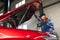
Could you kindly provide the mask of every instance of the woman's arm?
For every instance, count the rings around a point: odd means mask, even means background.
[[[34,13],[35,18],[40,22],[41,22],[41,19],[35,14]]]

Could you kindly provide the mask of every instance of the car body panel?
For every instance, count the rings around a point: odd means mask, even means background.
[[[17,39],[21,40],[19,39],[23,40],[25,39],[28,40],[26,39],[33,40],[38,40],[39,39],[44,40],[43,36],[49,36],[47,33],[38,31],[30,30],[23,29],[19,29],[7,28],[2,28],[2,26],[0,26],[1,27],[0,30],[0,40],[5,40],[3,39],[9,40],[13,40],[11,39],[17,40]]]

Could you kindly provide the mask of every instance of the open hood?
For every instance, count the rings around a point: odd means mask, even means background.
[[[0,16],[0,22],[5,20],[9,21],[12,25],[16,27],[20,22],[20,25],[26,21],[30,19],[35,12],[35,7],[33,3],[36,1],[31,1],[33,2],[30,2],[19,7],[12,10],[8,12],[3,14],[3,15]],[[10,18],[12,19],[9,19]],[[14,21],[11,21],[12,20]],[[12,24],[12,22],[13,22],[13,23]]]

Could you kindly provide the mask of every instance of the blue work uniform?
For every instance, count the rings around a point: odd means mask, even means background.
[[[54,34],[54,25],[52,21],[50,20],[52,19],[48,19],[46,22],[42,22],[42,20],[38,17],[35,15],[34,15],[40,23],[39,22],[41,29],[42,27],[42,31],[45,32],[49,32],[50,34]]]
[[[44,32],[48,32],[52,34],[54,34],[54,26],[52,22],[51,23],[51,19],[49,19],[45,22],[42,22],[41,24],[43,33]]]

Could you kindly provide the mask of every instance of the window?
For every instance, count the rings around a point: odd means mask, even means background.
[[[22,0],[22,1],[16,4],[15,8],[17,8],[23,5],[24,3],[25,5],[25,0]]]
[[[0,13],[0,16],[4,14],[2,13]]]
[[[23,27],[23,29],[27,29],[27,24],[25,24],[21,27]]]
[[[18,29],[27,29],[27,24],[23,24],[19,26],[18,25]]]

